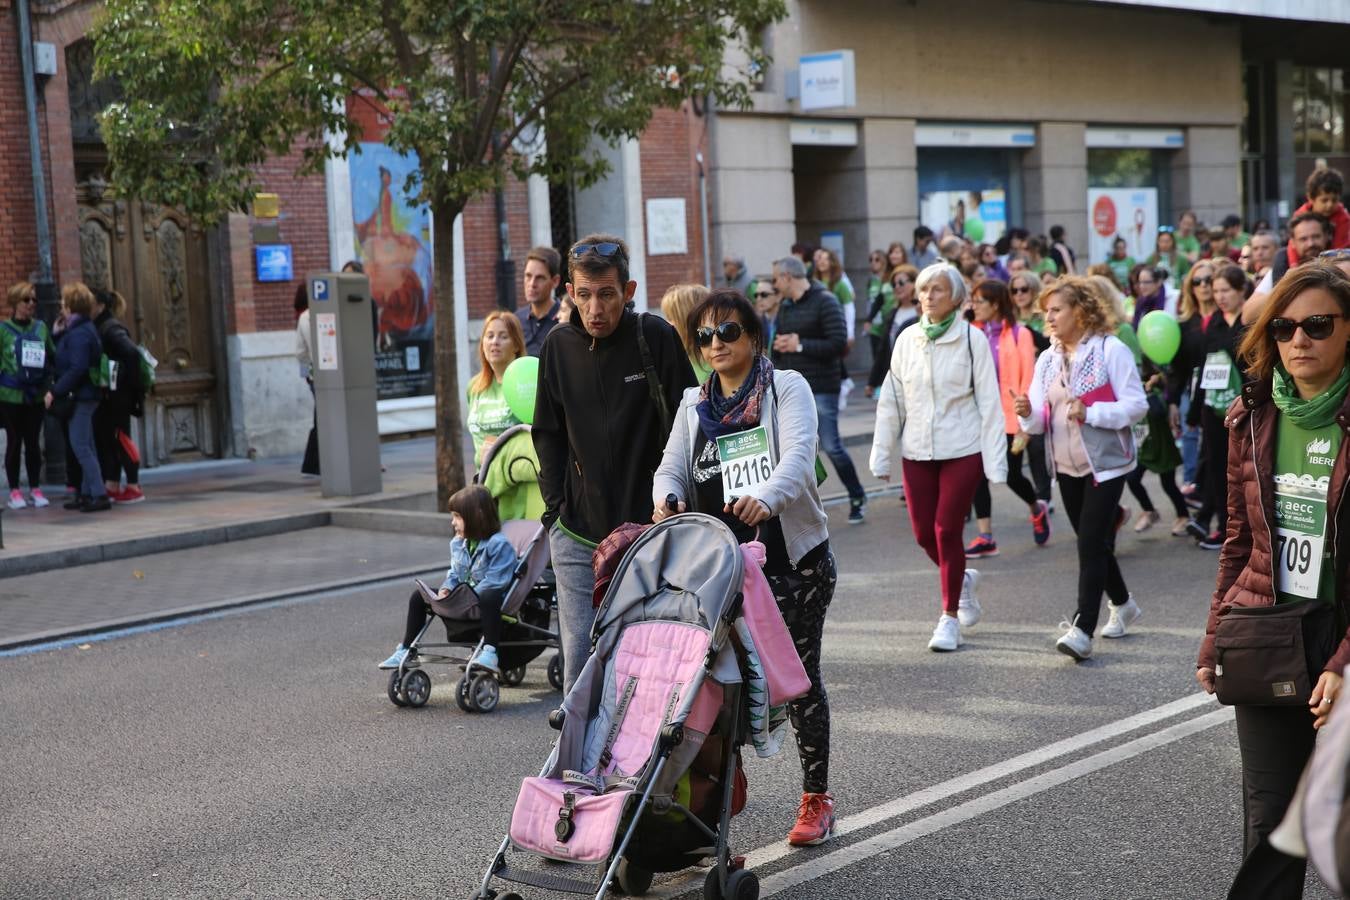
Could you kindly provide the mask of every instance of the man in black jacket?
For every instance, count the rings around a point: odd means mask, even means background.
[[[803,263],[793,255],[774,262],[773,285],[781,297],[772,350],[772,361],[777,368],[797,370],[806,378],[815,398],[820,446],[831,460],[850,497],[849,523],[861,523],[865,516],[865,495],[853,463],[841,441],[838,429],[840,376],[840,360],[846,352],[847,334],[842,308],[837,298],[822,286],[809,280]]]
[[[660,459],[684,390],[697,382],[675,330],[659,317],[635,314],[629,305],[638,285],[629,279],[629,251],[620,237],[598,234],[581,239],[568,253],[569,292],[574,306],[569,322],[558,324],[547,336],[540,353],[536,403],[532,437],[540,463],[539,482],[546,510],[542,521],[549,527],[551,559],[557,583],[565,689],[570,689],[589,656],[594,582],[591,560],[593,550],[618,524],[650,520],[652,477]]]

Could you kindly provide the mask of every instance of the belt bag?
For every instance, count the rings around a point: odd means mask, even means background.
[[[1226,705],[1289,706],[1307,705],[1311,694],[1314,673],[1320,673],[1333,652],[1335,615],[1332,604],[1312,599],[1264,607],[1229,607],[1221,613],[1215,633],[1216,662],[1215,691],[1218,701]]]

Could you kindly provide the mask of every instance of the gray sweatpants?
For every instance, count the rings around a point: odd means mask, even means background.
[[[592,549],[569,536],[555,523],[550,527],[549,536],[551,563],[555,575],[561,644],[564,656],[564,692],[569,691],[590,656],[590,633],[594,620],[592,601],[595,582],[592,566]]]

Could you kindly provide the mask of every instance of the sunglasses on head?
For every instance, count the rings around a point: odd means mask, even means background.
[[[1342,248],[1323,251],[1319,254],[1319,258],[1326,259],[1333,259],[1350,258],[1350,248]]]
[[[600,256],[607,258],[612,258],[619,255],[622,248],[617,242],[595,242],[579,244],[572,248],[572,257],[579,259],[588,253],[593,252]]]
[[[1175,226],[1159,226],[1158,231],[1160,233],[1175,233]]]
[[[1212,285],[1214,280],[1212,276],[1203,276],[1192,279],[1192,285],[1197,286]]]
[[[1300,321],[1282,317],[1272,318],[1267,325],[1268,334],[1276,341],[1283,343],[1292,340],[1296,331],[1301,327],[1308,339],[1320,341],[1328,338],[1333,332],[1335,325],[1335,319],[1343,317],[1339,314],[1319,314],[1306,317]]]
[[[699,327],[696,332],[696,341],[699,347],[707,347],[712,344],[714,336],[725,344],[733,343],[739,340],[743,333],[743,328],[739,323],[731,321],[724,321],[715,327],[705,326]]]

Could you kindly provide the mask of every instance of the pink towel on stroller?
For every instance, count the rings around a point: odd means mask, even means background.
[[[778,706],[803,696],[810,690],[810,682],[762,569],[766,554],[763,543],[751,542],[740,547],[744,558],[743,601],[742,614],[749,629],[768,689],[770,706]]]

